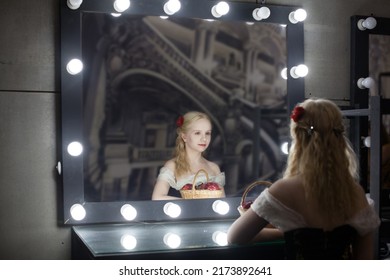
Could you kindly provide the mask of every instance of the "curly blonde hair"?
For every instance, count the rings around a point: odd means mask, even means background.
[[[292,139],[292,143],[288,159],[288,163],[284,175],[285,178],[300,174],[303,179],[303,184],[306,197],[310,197],[317,201],[320,209],[330,222],[340,218],[347,219],[351,217],[358,207],[356,197],[358,196],[356,185],[359,179],[357,161],[356,156],[348,139],[345,135],[343,118],[340,110],[336,104],[329,100],[323,99],[308,99],[298,105],[304,108],[302,115],[295,121],[291,120],[290,127],[290,131]]]
[[[177,133],[176,144],[174,152],[175,172],[175,177],[179,177],[184,174],[191,172],[189,163],[186,156],[185,147],[185,143],[182,138],[182,134],[184,134],[188,132],[191,125],[196,121],[203,119],[207,119],[211,123],[211,119],[207,114],[200,112],[194,111],[190,111],[183,115],[182,123],[178,126],[176,131]]]

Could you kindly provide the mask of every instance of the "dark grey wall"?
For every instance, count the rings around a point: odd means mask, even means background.
[[[60,98],[59,61],[59,15],[58,0],[16,0],[12,1],[1,1],[0,8],[0,236],[0,259],[70,259],[70,228],[59,226],[57,219],[57,207],[61,189],[55,170],[60,139],[59,102]],[[265,1],[270,4],[301,5],[308,11],[308,17],[305,23],[305,59],[310,71],[306,79],[306,95],[319,96],[337,100],[349,98],[350,16],[357,14],[390,17],[390,4],[388,0],[329,0],[325,1],[297,0],[283,0],[279,1]]]

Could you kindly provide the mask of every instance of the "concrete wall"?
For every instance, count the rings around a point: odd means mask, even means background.
[[[60,125],[59,35],[59,6],[57,0],[17,0],[13,1],[2,1],[0,5],[0,189],[0,259],[70,259],[70,227],[59,226],[57,208],[61,194],[61,185],[56,174],[55,165],[59,159]],[[336,100],[349,99],[350,16],[358,14],[390,17],[390,4],[388,0],[339,0],[317,1],[304,0],[286,1],[265,1],[270,4],[291,5],[301,5],[308,11],[308,17],[305,23],[305,59],[310,71],[306,79],[306,96],[325,97]]]

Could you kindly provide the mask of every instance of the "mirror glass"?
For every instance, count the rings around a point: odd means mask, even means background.
[[[237,216],[236,207],[246,186],[255,180],[276,180],[282,173],[286,157],[281,147],[289,141],[288,125],[290,109],[304,97],[303,79],[294,79],[287,73],[288,79],[282,78],[281,71],[303,63],[303,23],[291,24],[288,20],[288,14],[298,8],[283,6],[268,6],[271,12],[270,18],[260,21],[253,20],[252,13],[260,5],[249,3],[229,3],[231,13],[217,19],[210,13],[214,1],[182,1],[182,10],[168,18],[163,9],[165,1],[132,1],[129,9],[119,15],[113,8],[112,1],[84,1],[77,10],[69,9],[64,0],[61,8],[62,108],[62,140],[63,144],[62,173],[64,189],[64,223],[124,222],[119,210],[125,203],[135,206],[139,214],[136,220],[149,221],[169,219],[160,213],[165,202],[150,200],[157,174],[165,161],[171,158],[176,136],[176,119],[188,111],[195,110],[207,113],[211,118],[213,127],[212,142],[206,154],[207,158],[217,163],[226,175],[225,200],[233,203],[228,216]],[[184,208],[181,219],[212,218],[219,217],[209,211],[194,213],[190,209],[209,208],[213,201],[202,200],[177,202]],[[84,65],[81,73],[69,74],[66,70],[67,62],[74,58],[80,59]],[[75,204],[81,204],[87,212],[83,220],[74,220],[68,210]],[[80,155],[69,155],[69,144],[78,141],[83,149]]]

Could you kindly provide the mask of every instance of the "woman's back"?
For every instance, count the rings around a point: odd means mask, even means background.
[[[325,213],[327,213],[327,209],[320,209],[318,202],[305,195],[302,180],[298,175],[287,179],[283,179],[278,181],[269,189],[269,193],[278,201],[286,207],[300,215],[304,222],[295,228],[290,229],[284,232],[286,248],[286,259],[351,259],[353,254],[352,250],[354,241],[358,238],[358,232],[350,223],[353,218],[359,214],[359,212],[368,207],[368,204],[364,193],[361,187],[357,186],[355,188],[357,195],[355,196],[351,194],[351,198],[357,197],[359,207],[347,220],[340,215],[335,219],[329,220]]]

